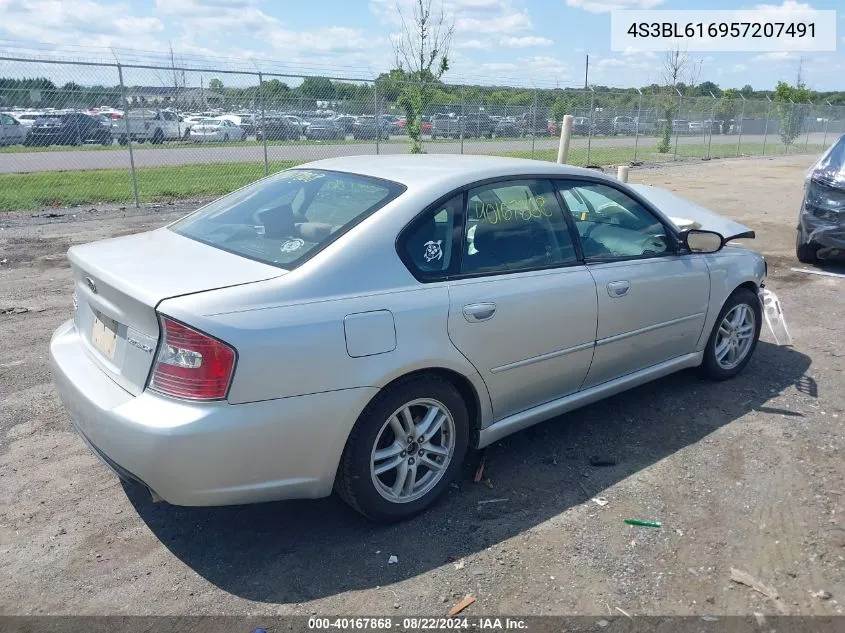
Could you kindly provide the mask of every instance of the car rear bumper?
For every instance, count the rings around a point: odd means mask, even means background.
[[[313,498],[330,495],[336,470],[346,439],[360,412],[377,392],[377,388],[359,388],[235,405],[223,401],[200,403],[180,401],[146,391],[136,397],[125,391],[97,367],[80,340],[71,320],[58,327],[51,340],[50,353],[55,383],[61,399],[70,414],[75,429],[93,451],[118,476],[142,483],[155,495],[175,505],[197,506],[238,504],[294,498]]]

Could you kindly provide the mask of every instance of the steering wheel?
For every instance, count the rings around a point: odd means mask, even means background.
[[[595,209],[595,213],[602,215],[612,215],[616,216],[623,215],[636,220],[636,216],[627,209],[615,202],[611,201],[601,205]]]

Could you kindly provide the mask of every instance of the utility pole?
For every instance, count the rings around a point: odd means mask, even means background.
[[[589,62],[589,54],[586,54],[585,78],[584,90],[588,90],[588,84]]]
[[[796,87],[800,86],[801,85],[802,77],[803,57],[802,55],[799,59],[799,63],[797,73],[796,83]]]

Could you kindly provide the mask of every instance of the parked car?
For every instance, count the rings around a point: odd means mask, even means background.
[[[291,122],[298,126],[301,135],[303,134],[306,127],[308,127],[309,123],[308,121],[296,115],[287,114],[282,116],[287,119]]]
[[[338,115],[334,120],[337,125],[343,129],[345,133],[350,133],[354,124],[357,120],[357,117],[349,115]]]
[[[252,115],[241,115],[226,114],[215,117],[221,120],[226,120],[230,121],[242,129],[244,133],[244,137],[255,135],[257,128],[256,121]]]
[[[331,119],[313,119],[305,130],[304,135],[307,140],[341,140],[345,138],[346,134],[345,130]]]
[[[111,129],[104,127],[99,119],[82,113],[67,113],[54,116],[45,115],[35,120],[25,140],[25,144],[30,146],[53,145],[78,145],[91,142],[109,146],[112,142]]]
[[[574,117],[572,131],[573,135],[577,134],[582,135],[589,135],[591,127],[590,119],[587,117]]]
[[[518,137],[521,133],[521,129],[515,120],[506,118],[502,118],[497,123],[493,131],[493,135],[496,137]]]
[[[245,136],[243,129],[228,119],[202,119],[191,127],[189,134],[189,140],[196,142],[219,142],[240,141],[244,140]]]
[[[612,135],[636,135],[637,131],[637,122],[633,117],[627,116],[617,116],[613,118],[612,127]]]
[[[672,121],[672,132],[679,134],[687,134],[690,132],[689,121],[687,120],[678,119]]]
[[[465,138],[481,137],[486,138],[492,138],[495,123],[485,113],[472,113],[458,118]]]
[[[53,378],[75,428],[95,454],[120,476],[145,486],[156,498],[178,505],[221,505],[329,495],[333,491],[368,518],[391,521],[414,515],[436,501],[462,469],[468,449],[483,448],[520,429],[679,370],[696,367],[707,377],[723,381],[740,373],[754,353],[762,321],[759,295],[767,267],[762,255],[726,241],[752,235],[747,228],[656,187],[626,185],[609,176],[556,163],[476,156],[434,155],[369,155],[328,159],[281,172],[244,187],[161,229],[73,247],[68,252],[75,292],[73,317],[58,328],[49,343]],[[698,223],[700,229],[680,230],[667,212]]]
[[[126,124],[112,127],[112,134],[122,146],[130,140],[141,142],[149,141],[154,144],[160,144],[167,140],[179,140],[183,135],[183,128],[176,113],[168,110],[157,111],[140,109],[141,110],[129,110],[128,115],[128,137]]]
[[[841,259],[845,256],[845,135],[842,135],[822,156],[816,164],[809,172],[805,181],[803,201],[799,213],[799,219],[796,243],[796,257],[801,263],[814,264],[820,260]]]
[[[356,122],[352,128],[352,133],[353,139],[359,140],[364,139],[373,139],[380,138],[388,141],[390,137],[389,124],[385,123],[377,124],[375,117],[370,115],[365,115],[357,118]]]
[[[0,146],[23,144],[26,140],[29,128],[21,123],[11,115],[0,112]]]
[[[39,112],[20,112],[9,115],[19,121],[20,124],[26,127],[31,127],[38,118],[44,115],[43,113]]]
[[[266,130],[266,136],[267,140],[298,140],[300,137],[300,128],[298,124],[287,117],[278,116],[270,117],[265,117],[263,126],[259,123],[256,133],[257,140],[262,141]]]
[[[547,119],[545,115],[541,116],[539,112],[533,116],[531,112],[526,112],[520,117],[518,121],[521,131],[524,136],[550,136]]]
[[[460,128],[459,117],[453,114],[438,113],[431,116],[432,127],[431,130],[431,137],[433,141],[439,138],[460,138]]]

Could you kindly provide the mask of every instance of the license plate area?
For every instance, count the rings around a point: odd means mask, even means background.
[[[91,337],[92,345],[108,359],[113,361],[116,349],[118,322],[94,310]]]

